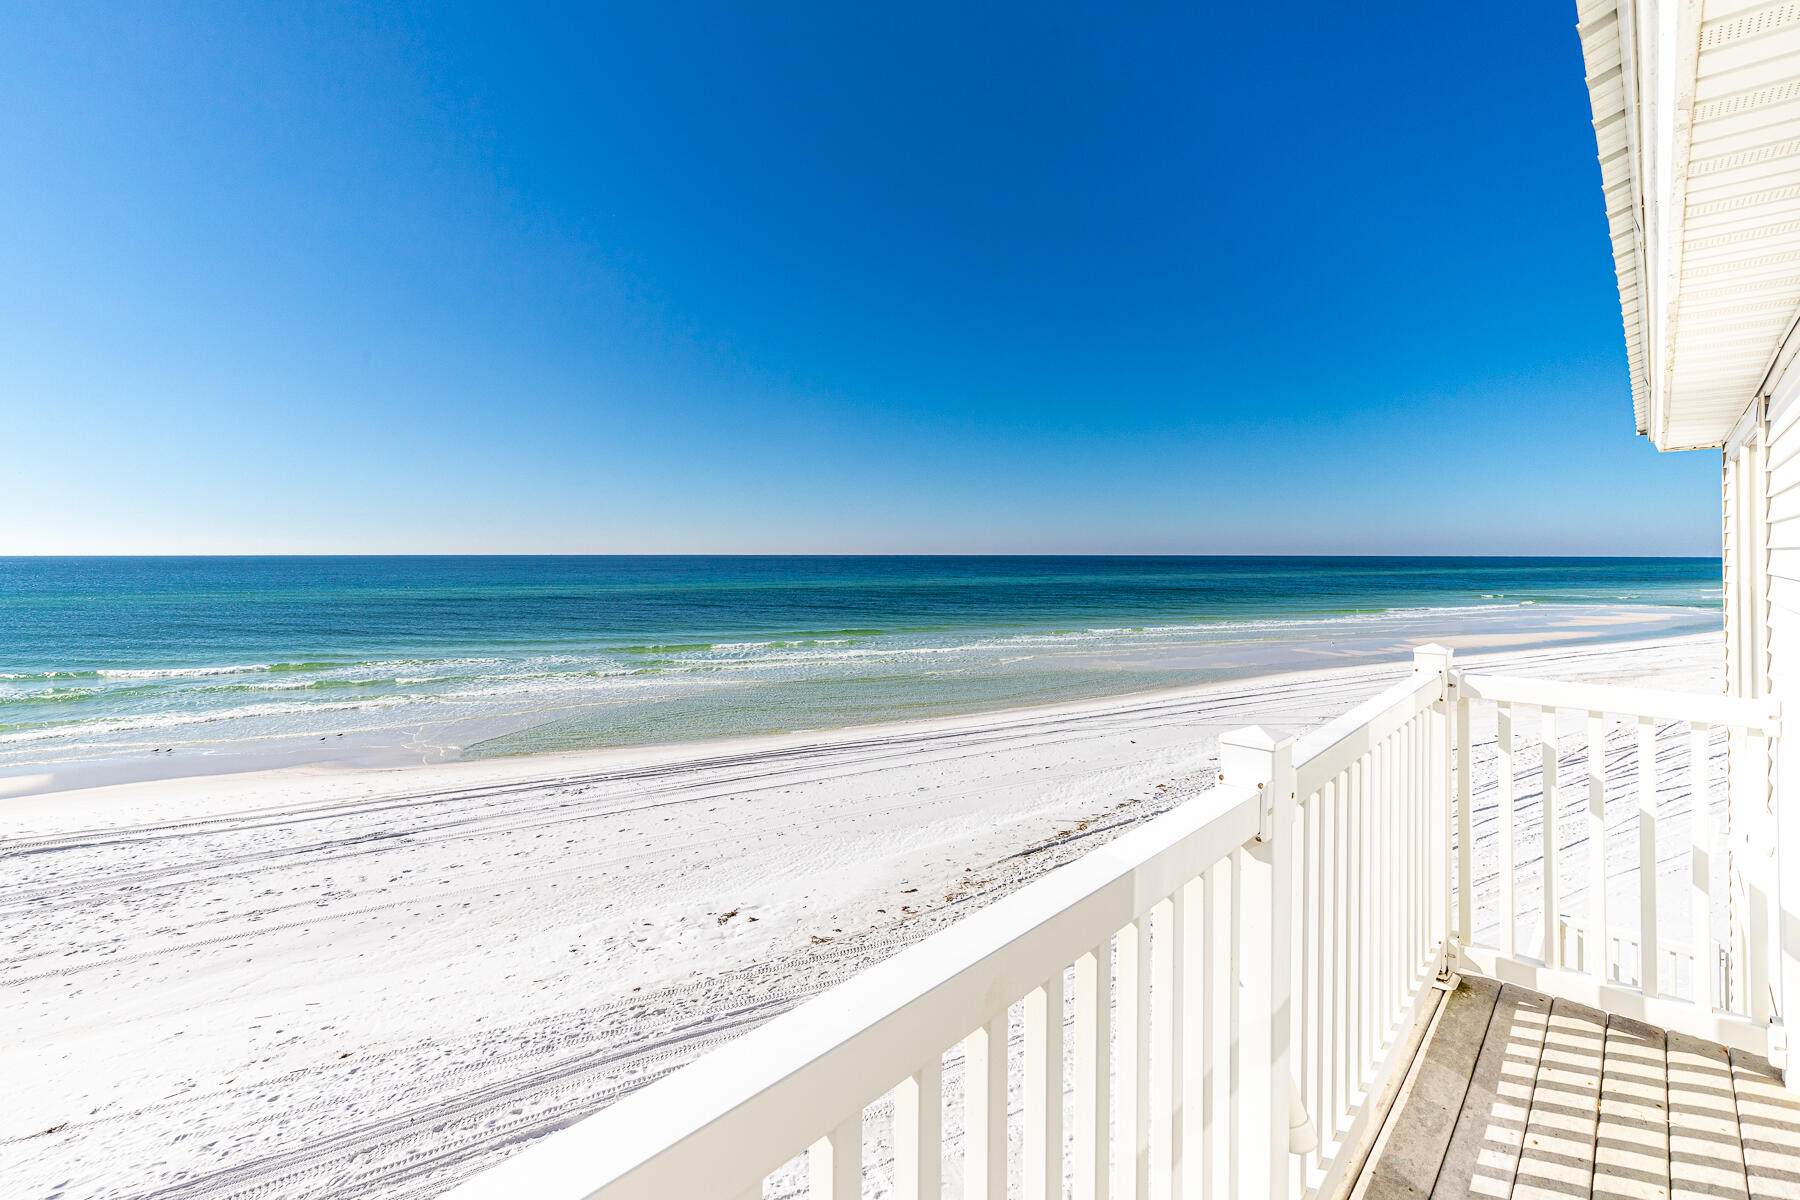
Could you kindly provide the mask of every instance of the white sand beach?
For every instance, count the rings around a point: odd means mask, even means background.
[[[142,783],[0,800],[8,888],[0,907],[6,950],[0,991],[0,1178],[16,1197],[420,1196],[433,1194],[533,1137],[565,1125],[1208,786],[1220,732],[1252,722],[1294,733],[1333,717],[1410,670],[1401,663],[1307,672],[1115,699],[809,734],[387,770],[297,770]],[[1721,641],[1713,635],[1632,644],[1504,651],[1467,660],[1514,673],[1717,692]]]

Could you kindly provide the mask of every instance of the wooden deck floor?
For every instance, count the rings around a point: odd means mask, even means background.
[[[1612,1200],[1731,1198],[1800,1200],[1800,1100],[1786,1092],[1766,1060],[1480,977],[1464,976],[1461,988],[1447,996],[1352,1194],[1360,1200],[1461,1196],[1529,1198],[1603,1197]]]

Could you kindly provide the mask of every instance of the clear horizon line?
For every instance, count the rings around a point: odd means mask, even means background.
[[[1052,558],[1075,559],[1116,558],[1163,559],[1552,559],[1723,560],[1720,553],[1703,554],[1460,552],[1361,552],[1355,553],[1289,552],[989,551],[434,551],[261,551],[12,553],[0,551],[0,560],[33,559],[274,558],[843,558]]]

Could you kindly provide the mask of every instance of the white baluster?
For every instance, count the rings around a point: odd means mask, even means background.
[[[1375,1062],[1379,1042],[1376,1036],[1378,1022],[1377,987],[1381,926],[1384,913],[1377,905],[1379,884],[1374,875],[1374,829],[1384,793],[1381,788],[1385,770],[1380,776],[1373,773],[1377,765],[1385,768],[1385,755],[1376,754],[1369,758],[1370,774],[1365,775],[1364,784],[1359,793],[1358,854],[1359,901],[1363,922],[1372,929],[1367,943],[1374,952],[1366,962],[1358,962],[1359,995],[1363,1018],[1357,1080],[1358,1089],[1366,1090]]]
[[[1149,1147],[1150,925],[1148,912],[1121,930],[1117,939],[1117,962],[1115,1100],[1117,1109],[1114,1160],[1114,1194],[1122,1200],[1142,1200],[1149,1195]]]
[[[1319,1101],[1314,1113],[1323,1143],[1336,1139],[1336,1115],[1344,1104],[1339,1085],[1344,1076],[1341,1065],[1345,1034],[1345,1010],[1340,959],[1344,942],[1339,874],[1341,855],[1341,809],[1346,779],[1342,772],[1321,791],[1321,947],[1321,1050],[1317,1064]],[[1322,1145],[1321,1154],[1330,1148]]]
[[[1181,1149],[1185,1139],[1182,1127],[1183,1093],[1183,1050],[1184,972],[1186,891],[1180,890],[1154,907],[1152,1055],[1161,1068],[1156,1077],[1157,1095],[1152,1105],[1153,1119],[1152,1195],[1178,1200],[1181,1195]]]
[[[1205,1200],[1229,1195],[1231,1154],[1228,1137],[1232,1068],[1228,1022],[1233,1009],[1234,975],[1231,960],[1235,923],[1230,910],[1236,892],[1231,878],[1234,861],[1229,857],[1202,874],[1204,907],[1201,921],[1204,947],[1201,957],[1201,1031],[1199,1035],[1202,1078],[1200,1136],[1200,1196]]]
[[[1587,718],[1589,802],[1588,807],[1589,877],[1589,911],[1587,944],[1584,948],[1590,973],[1602,984],[1607,983],[1610,934],[1608,926],[1605,791],[1605,717],[1601,712],[1589,711]]]
[[[1319,1074],[1322,1055],[1324,1011],[1330,1000],[1322,987],[1323,941],[1323,898],[1321,894],[1323,859],[1321,838],[1324,801],[1322,789],[1305,798],[1297,824],[1302,836],[1301,881],[1302,898],[1295,941],[1297,958],[1294,1049],[1298,1076],[1310,1112],[1323,1112],[1323,1093]]]
[[[1244,874],[1247,855],[1241,848],[1233,851],[1229,859],[1228,898],[1225,910],[1228,935],[1225,976],[1221,983],[1226,1001],[1223,1048],[1227,1061],[1224,1065],[1226,1082],[1224,1179],[1220,1194],[1230,1200],[1239,1200],[1243,1176],[1243,1135],[1247,1117],[1244,1111],[1245,1059],[1242,1046],[1244,1007],[1241,961],[1245,953],[1242,911],[1245,905]]]
[[[1350,1025],[1346,1041],[1347,1103],[1354,1106],[1363,1084],[1363,1067],[1366,1060],[1367,1007],[1365,998],[1369,970],[1368,913],[1365,890],[1364,834],[1366,784],[1372,754],[1366,753],[1351,765],[1345,842],[1349,945],[1343,998],[1347,1005]]]
[[[1023,1176],[1026,1200],[1061,1200],[1063,1192],[1063,1058],[1064,1002],[1063,972],[1059,970],[1025,997],[1024,1147]]]
[[[964,1197],[968,1200],[1006,1200],[1007,1156],[1007,1095],[1008,1013],[1004,1010],[965,1039]]]
[[[1074,1200],[1108,1200],[1111,1134],[1111,1097],[1112,948],[1110,938],[1076,961],[1074,1184]]]
[[[1371,1046],[1373,1059],[1379,1055],[1389,1021],[1394,981],[1398,968],[1398,932],[1405,919],[1405,881],[1396,879],[1390,856],[1404,803],[1405,769],[1405,732],[1404,727],[1379,744],[1377,757],[1379,785],[1371,795],[1369,830],[1369,879],[1377,952],[1372,964]]]
[[[1180,1149],[1181,1193],[1189,1198],[1206,1194],[1205,1177],[1208,1167],[1203,1151],[1202,1119],[1196,1119],[1206,1104],[1209,1082],[1205,1047],[1209,1032],[1207,1025],[1208,1016],[1207,977],[1204,971],[1208,948],[1207,929],[1212,917],[1207,892],[1207,879],[1197,876],[1183,887],[1182,958],[1181,1047],[1179,1061],[1172,1066],[1182,1073],[1181,1093],[1184,1111]]]
[[[1748,968],[1747,997],[1750,1019],[1762,1025],[1774,1020],[1773,994],[1776,965],[1781,958],[1779,938],[1774,856],[1776,831],[1769,808],[1769,771],[1768,738],[1759,728],[1744,731],[1741,758],[1733,764],[1733,776],[1741,778],[1742,802],[1735,809],[1748,824],[1749,840],[1745,868],[1750,895],[1745,947]]]
[[[1459,944],[1465,947],[1472,944],[1474,887],[1473,870],[1471,704],[1458,687],[1455,706],[1456,742],[1456,776],[1457,868],[1456,874],[1457,928]]]
[[[1514,889],[1515,852],[1514,833],[1514,725],[1511,705],[1503,702],[1497,705],[1497,818],[1499,951],[1502,957],[1511,958],[1515,956],[1516,911]]]
[[[1558,740],[1557,736],[1558,712],[1555,708],[1545,708],[1541,710],[1540,739],[1542,770],[1542,903],[1543,925],[1542,958],[1546,965],[1553,968],[1561,966],[1560,928],[1558,886]]]
[[[829,1134],[812,1145],[809,1151],[809,1194],[813,1200],[861,1200],[862,1115],[859,1110]]]
[[[941,1057],[934,1055],[925,1065],[898,1085],[895,1094],[895,1175],[899,1200],[938,1200],[941,1194],[942,1154],[942,1102]]]
[[[1710,808],[1710,728],[1703,722],[1690,725],[1690,801],[1691,941],[1694,947],[1693,997],[1696,1004],[1710,1013],[1720,1007],[1717,957],[1713,950],[1711,890],[1712,872],[1712,822]]]

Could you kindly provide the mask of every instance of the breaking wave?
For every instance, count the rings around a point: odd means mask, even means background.
[[[582,737],[601,742],[662,712],[680,737],[791,723],[820,725],[854,711],[860,720],[917,713],[938,703],[970,706],[1065,698],[1217,676],[1224,663],[1239,674],[1291,659],[1305,647],[1332,647],[1332,653],[1390,653],[1409,638],[1567,628],[1569,619],[1599,606],[1562,603],[1533,608],[1534,598],[1494,592],[1454,606],[1396,606],[1165,622],[1071,622],[1056,628],[826,628],[729,639],[645,639],[587,648],[505,646],[469,653],[185,664],[157,663],[0,673],[0,768],[83,755],[132,755],[166,748],[398,735],[392,731],[433,729],[438,744],[461,744],[590,712]],[[1717,621],[1704,611],[1643,607],[1645,628],[1666,626],[1673,610]]]

